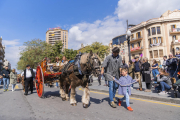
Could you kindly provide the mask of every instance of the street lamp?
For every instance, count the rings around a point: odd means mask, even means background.
[[[126,34],[126,38],[128,42],[128,46],[129,58],[129,62],[131,59],[130,46],[130,41],[131,31],[129,30],[127,30]]]

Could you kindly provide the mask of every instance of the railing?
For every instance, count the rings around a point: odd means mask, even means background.
[[[138,39],[142,39],[144,37],[140,36],[136,38],[132,38],[131,41],[137,40]]]
[[[134,51],[143,49],[145,47],[141,46],[139,47],[131,48],[130,52],[131,51]]]
[[[171,33],[176,32],[180,32],[180,28],[174,28],[169,31]]]
[[[175,44],[180,43],[180,39],[178,40],[173,40],[172,43]]]
[[[150,44],[149,47],[150,48],[154,47],[161,46],[164,44],[162,43],[158,43],[154,44]]]

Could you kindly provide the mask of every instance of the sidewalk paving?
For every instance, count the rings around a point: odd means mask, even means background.
[[[176,103],[176,104],[180,104],[180,93],[178,93],[178,97],[176,98],[174,98],[174,95],[172,89],[171,92],[168,94],[162,95],[158,95],[155,90],[156,89],[152,88],[152,92],[137,91],[136,89],[140,86],[139,85],[137,82],[136,85],[135,83],[133,88],[135,88],[130,90],[132,90],[131,93],[132,93],[131,97],[135,97],[140,98],[153,100],[165,102]],[[103,80],[101,80],[101,84],[100,87],[96,77],[94,77],[93,79],[94,83],[93,81],[92,86],[89,86],[89,89],[93,91],[97,91],[104,92],[108,93],[109,91],[109,87],[105,86],[104,87],[105,81]],[[146,87],[145,82],[142,82],[143,91],[144,90],[145,90]]]

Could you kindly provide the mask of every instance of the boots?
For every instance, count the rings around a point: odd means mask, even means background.
[[[111,107],[116,108],[116,103],[115,105],[114,101],[113,101],[110,103]]]

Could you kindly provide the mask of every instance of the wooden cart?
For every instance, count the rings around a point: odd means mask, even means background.
[[[37,91],[37,93],[40,98],[44,97],[44,84],[49,83],[53,84],[52,83],[54,82],[54,78],[60,75],[62,73],[60,72],[47,71],[47,58],[44,58],[41,62],[37,67],[36,72],[35,82],[35,86]]]

